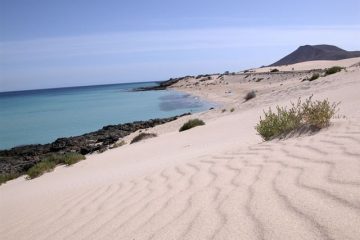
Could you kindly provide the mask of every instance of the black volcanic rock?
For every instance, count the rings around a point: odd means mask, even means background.
[[[293,64],[307,61],[322,60],[338,60],[357,57],[360,57],[360,51],[347,51],[332,45],[306,45],[300,47],[295,51],[269,66],[276,66]]]
[[[186,77],[175,78],[171,78],[168,80],[160,82],[159,83],[157,86],[146,87],[142,87],[134,89],[132,90],[135,91],[143,91],[160,90],[164,90],[168,87],[182,80],[193,77],[194,76],[184,76]]]
[[[175,120],[182,116],[188,115],[191,113],[187,113],[182,115],[173,117],[158,119],[151,119],[147,121],[137,121],[130,123],[104,126],[102,129],[79,136],[63,138],[57,138],[54,142],[47,144],[39,144],[19,146],[6,150],[0,150],[0,174],[23,174],[31,167],[41,160],[42,157],[50,153],[56,153],[75,152],[83,154],[87,154],[98,151],[101,152],[107,149],[111,144],[137,130],[149,128]]]

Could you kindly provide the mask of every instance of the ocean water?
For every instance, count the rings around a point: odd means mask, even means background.
[[[151,86],[157,84],[153,82],[151,83],[135,83],[63,88],[0,93],[0,149],[7,149],[16,146],[28,144],[49,143],[60,137],[65,137],[74,136],[97,130],[106,125],[123,123],[154,118],[160,118],[173,116],[188,112],[197,112],[205,110],[213,105],[190,95],[170,90],[134,92],[130,90],[137,87]]]

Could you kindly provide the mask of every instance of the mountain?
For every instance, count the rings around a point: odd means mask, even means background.
[[[301,62],[317,60],[337,60],[356,57],[360,57],[360,51],[347,51],[338,47],[330,45],[304,45],[306,46],[301,46],[296,50],[278,61],[269,66],[276,66],[292,64]]]

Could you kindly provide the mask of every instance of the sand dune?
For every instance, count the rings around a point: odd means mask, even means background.
[[[20,178],[0,186],[0,239],[203,239],[360,239],[360,111],[356,108],[360,103],[358,93],[360,89],[359,72],[357,68],[309,83],[292,80],[286,81],[276,91],[266,90],[269,83],[247,83],[243,88],[258,87],[259,94],[251,103],[234,103],[235,95],[240,99],[245,90],[232,88],[233,93],[224,107],[236,106],[235,113],[221,113],[219,109],[199,114],[206,121],[206,125],[181,133],[176,130],[188,117],[147,131],[160,133],[159,137],[108,151],[102,154],[88,156],[87,160],[70,167],[58,167],[55,171],[30,181]],[[264,108],[278,104],[284,104],[301,96],[307,96],[312,94],[317,98],[329,97],[331,101],[342,101],[340,114],[347,116],[334,119],[331,127],[314,135],[282,140],[264,142],[256,135],[254,127]],[[214,99],[223,99],[224,86],[220,85],[215,89],[206,91]],[[226,89],[242,81],[234,79]],[[196,88],[187,91],[196,93]]]
[[[336,61],[325,60],[321,60],[311,61],[281,66],[267,67],[255,69],[256,72],[268,72],[272,69],[278,69],[282,71],[294,71],[292,70],[299,71],[305,70],[320,69],[329,68],[335,66],[348,67],[352,65],[360,62],[360,57],[356,57],[356,58],[345,59]]]

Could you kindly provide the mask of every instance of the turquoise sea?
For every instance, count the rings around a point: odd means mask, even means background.
[[[28,144],[49,143],[60,137],[65,137],[74,136],[97,130],[106,125],[123,123],[154,118],[160,118],[173,116],[188,112],[198,112],[208,109],[213,104],[202,101],[195,97],[187,94],[169,90],[135,92],[130,90],[138,87],[151,86],[157,84],[154,82],[136,83],[105,85],[51,89],[8,92],[0,93],[0,149],[7,149],[16,146]]]

